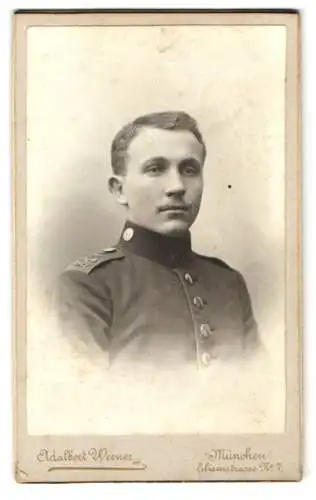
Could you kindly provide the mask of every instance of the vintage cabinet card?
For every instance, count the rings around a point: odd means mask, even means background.
[[[300,184],[300,50],[299,14],[293,11],[283,12],[21,12],[13,15],[13,108],[15,363],[15,469],[18,482],[280,480],[300,480],[302,473],[301,431]]]

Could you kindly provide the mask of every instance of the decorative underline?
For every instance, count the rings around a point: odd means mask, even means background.
[[[108,466],[98,467],[89,467],[81,466],[83,467],[77,466],[79,467],[70,466],[50,467],[47,472],[59,471],[68,470],[72,470],[72,471],[76,470],[80,471],[84,470],[91,471],[97,470],[108,471],[133,471],[144,470],[148,467],[144,464],[143,465],[136,467],[138,466],[130,467],[112,467]]]

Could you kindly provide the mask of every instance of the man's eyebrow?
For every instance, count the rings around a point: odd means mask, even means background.
[[[193,164],[192,163],[199,167],[203,166],[202,165],[201,162],[197,159],[193,157],[189,157],[180,161],[180,166],[182,166],[189,163],[189,164]]]
[[[142,164],[143,167],[149,166],[153,164],[165,165],[168,163],[168,159],[164,157],[160,156],[156,156],[158,157],[151,157],[145,160]]]

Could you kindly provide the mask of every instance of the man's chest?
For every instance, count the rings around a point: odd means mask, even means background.
[[[228,357],[237,352],[242,345],[243,329],[240,303],[237,289],[232,280],[223,280],[215,273],[192,264],[188,266],[170,269],[145,259],[135,259],[127,264],[115,278],[111,286],[113,306],[110,346],[110,356],[113,362],[126,359],[138,362],[147,361],[151,364],[160,364],[173,365],[191,362],[207,367],[216,358]]]

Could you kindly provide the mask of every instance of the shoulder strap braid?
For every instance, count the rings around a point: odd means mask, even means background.
[[[80,271],[86,274],[88,274],[98,267],[103,264],[114,260],[118,260],[124,258],[124,255],[122,251],[116,248],[108,248],[100,251],[100,252],[93,254],[89,256],[79,258],[67,267],[67,271],[71,270],[75,270]]]

